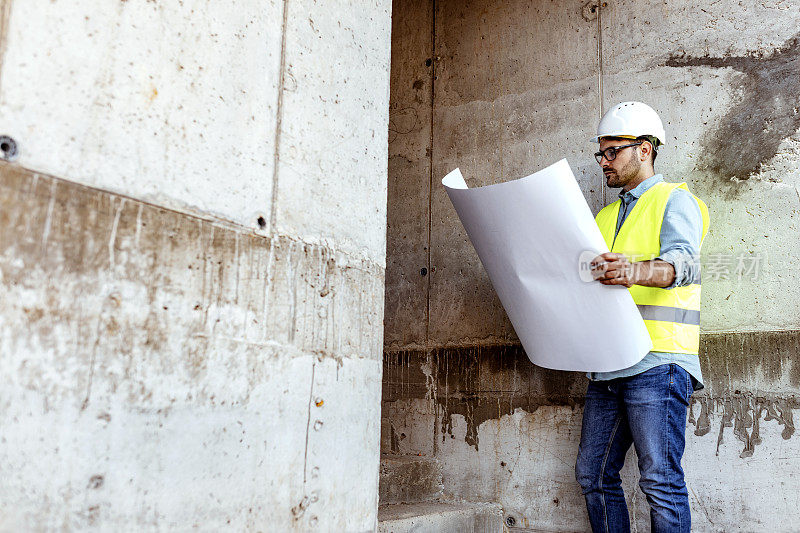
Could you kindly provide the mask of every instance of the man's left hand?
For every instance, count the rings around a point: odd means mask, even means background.
[[[637,270],[636,263],[631,263],[624,254],[608,252],[600,255],[591,262],[592,272],[594,279],[606,285],[621,285],[628,288],[637,283]]]

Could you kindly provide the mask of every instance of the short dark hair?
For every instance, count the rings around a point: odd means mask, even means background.
[[[649,135],[637,137],[636,141],[646,141],[650,143],[653,148],[652,153],[652,158],[651,162],[654,164],[658,152],[658,148],[661,144],[659,140],[655,136]]]

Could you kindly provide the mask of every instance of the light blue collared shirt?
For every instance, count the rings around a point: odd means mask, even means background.
[[[702,215],[699,207],[691,193],[682,189],[674,189],[667,202],[660,234],[660,252],[658,258],[672,264],[675,269],[675,281],[667,289],[689,285],[700,276],[699,250],[702,237]],[[698,356],[691,354],[671,353],[650,351],[644,358],[634,365],[625,369],[611,372],[592,372],[587,374],[591,380],[607,380],[636,375],[659,365],[673,363],[677,364],[686,370],[695,380],[695,391],[704,388],[702,374]],[[618,194],[622,202],[615,232],[615,237],[638,200],[644,192],[657,183],[664,181],[663,175],[656,174],[629,191],[622,191]]]

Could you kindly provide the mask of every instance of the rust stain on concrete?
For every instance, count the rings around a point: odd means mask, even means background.
[[[730,68],[742,73],[736,79],[733,87],[738,97],[736,103],[725,114],[717,126],[708,132],[702,142],[703,150],[699,167],[718,175],[728,183],[733,177],[738,180],[747,180],[775,156],[782,141],[800,130],[800,93],[797,89],[800,82],[800,33],[776,49],[767,53],[759,51],[745,56],[714,57],[708,56],[672,55],[665,64],[672,67],[689,67],[704,66],[712,68]]]

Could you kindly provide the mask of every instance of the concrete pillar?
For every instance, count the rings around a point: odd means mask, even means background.
[[[217,529],[303,531],[371,531],[376,524],[384,271],[390,7],[382,2],[318,4],[301,0],[162,4],[142,1],[116,2],[0,1],[0,131],[19,142],[20,158],[0,165],[0,293],[4,303],[0,315],[0,465],[0,529]]]

